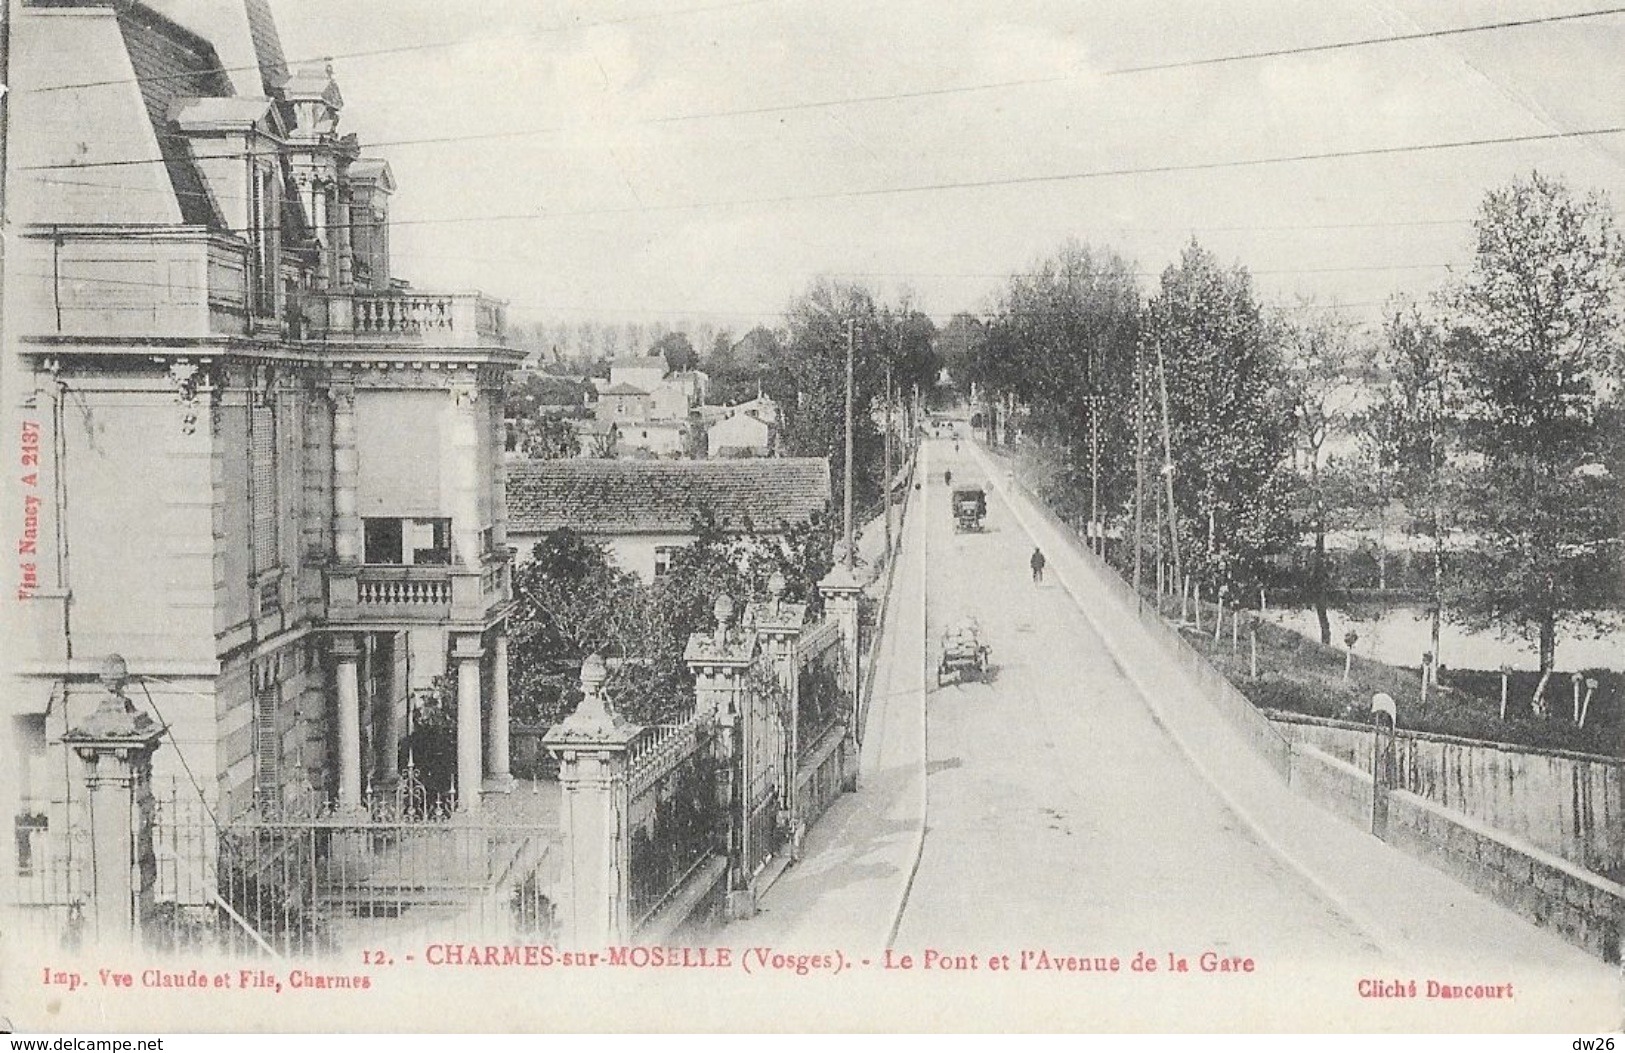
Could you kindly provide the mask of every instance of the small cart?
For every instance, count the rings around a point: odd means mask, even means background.
[[[980,679],[989,666],[990,648],[981,640],[979,627],[974,620],[964,619],[948,627],[944,632],[937,678],[940,688],[951,676],[960,683],[968,679]]]
[[[956,532],[979,532],[983,530],[983,522],[986,512],[986,495],[981,487],[964,487],[953,490],[951,503]]]

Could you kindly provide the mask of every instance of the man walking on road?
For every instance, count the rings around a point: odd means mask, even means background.
[[[1046,559],[1041,550],[1035,547],[1030,560],[1033,581],[1040,584],[1043,580]]]

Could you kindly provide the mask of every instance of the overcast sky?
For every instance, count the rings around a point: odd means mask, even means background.
[[[1142,269],[1146,289],[1193,235],[1224,258],[1248,265],[1266,299],[1340,301],[1364,317],[1394,292],[1428,293],[1469,257],[1472,216],[1485,190],[1535,168],[1625,200],[1625,135],[1187,172],[1019,182],[1039,177],[1625,126],[1625,15],[1432,40],[1150,72],[1112,72],[1131,67],[1606,8],[1601,0],[1312,0],[1009,0],[583,0],[549,5],[517,0],[272,0],[290,61],[332,55],[346,103],[343,126],[367,143],[525,131],[510,137],[376,147],[401,184],[393,206],[396,270],[420,286],[477,288],[510,300],[519,318],[647,320],[697,314],[739,329],[774,319],[815,274],[863,278],[887,296],[908,288],[932,315],[988,310],[1003,274],[1022,269],[1069,237],[1117,249]],[[885,94],[913,96],[814,108],[803,104]],[[368,57],[352,53],[425,44],[432,47]],[[781,106],[802,108],[746,115],[716,113]]]

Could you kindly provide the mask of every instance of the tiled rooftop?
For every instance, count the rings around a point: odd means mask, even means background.
[[[696,516],[709,509],[727,529],[771,529],[783,522],[802,522],[830,500],[830,470],[823,458],[769,458],[729,461],[539,460],[510,462],[506,467],[509,529],[517,533],[540,533],[568,526],[585,533],[680,533],[689,531]]]

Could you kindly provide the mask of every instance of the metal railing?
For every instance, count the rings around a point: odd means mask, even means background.
[[[556,829],[535,822],[466,817],[428,801],[407,775],[399,792],[365,801],[362,810],[343,810],[320,798],[291,800],[226,820],[190,786],[171,785],[153,796],[151,855],[134,867],[141,944],[150,952],[305,956],[433,938],[552,939],[556,934]],[[79,946],[97,921],[90,876],[96,864],[95,847],[83,823],[65,822],[49,829],[29,828],[29,854],[14,886],[17,924],[43,945]]]
[[[717,800],[716,767],[709,721],[697,718],[652,736],[631,762],[628,775],[629,881],[630,888],[629,915],[634,933],[651,921],[718,850],[727,825]]]

